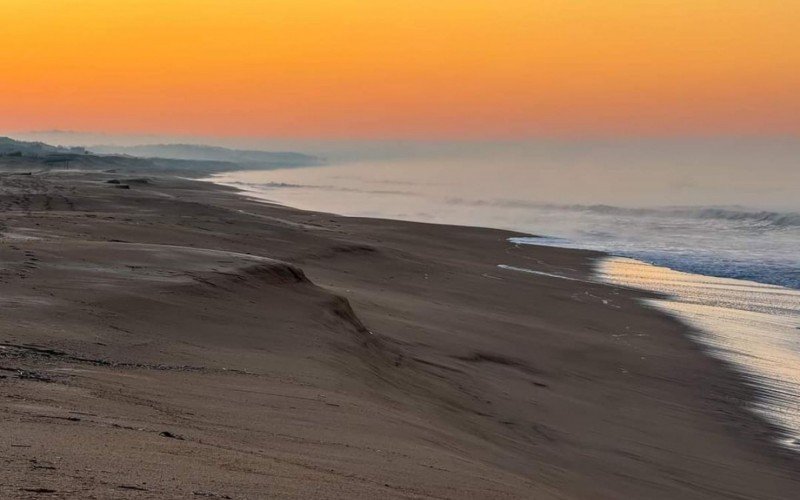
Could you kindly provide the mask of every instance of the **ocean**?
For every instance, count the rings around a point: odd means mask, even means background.
[[[690,168],[644,172],[633,167],[608,169],[588,166],[527,165],[516,162],[497,163],[446,159],[418,159],[345,163],[313,168],[239,172],[217,176],[216,181],[241,187],[262,198],[296,207],[356,216],[377,217],[508,229],[545,237],[528,241],[532,243],[592,249],[632,258],[678,270],[719,277],[736,278],[800,289],[800,174],[787,177],[784,172],[717,172],[719,179],[710,174],[694,175]]]

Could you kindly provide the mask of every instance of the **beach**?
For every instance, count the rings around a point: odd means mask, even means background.
[[[778,430],[749,409],[758,390],[722,360],[708,355],[685,324],[642,302],[657,295],[592,279],[602,253],[575,249],[513,244],[508,238],[527,236],[511,231],[342,216],[301,210],[250,199],[230,187],[146,172],[52,171],[0,176],[2,215],[0,379],[3,472],[1,497],[160,498],[376,498],[792,498],[800,486],[797,454],[777,445]]]

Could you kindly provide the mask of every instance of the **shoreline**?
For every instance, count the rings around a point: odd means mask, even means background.
[[[339,176],[327,170],[311,169],[315,172],[290,169],[267,171],[242,170],[217,174],[208,179],[213,182],[245,190],[254,197],[299,208],[353,216],[380,217],[412,221],[507,229],[528,234],[545,234],[558,236],[539,240],[555,246],[602,251],[686,272],[725,278],[750,280],[800,290],[791,256],[790,234],[800,237],[796,231],[797,213],[788,209],[782,212],[765,211],[764,207],[680,206],[635,207],[598,204],[533,203],[503,196],[489,199],[469,191],[448,193],[432,188],[436,183],[415,183],[413,174],[401,173],[389,179],[386,174],[374,174],[368,169],[343,165]],[[710,231],[728,235],[730,241],[712,241],[703,236]],[[653,230],[663,226],[669,231]],[[672,252],[661,251],[673,247]]]
[[[603,274],[609,263],[631,260],[655,270],[664,269],[671,277],[663,276],[663,280],[679,280],[681,275],[696,276],[705,281],[713,281],[703,291],[709,295],[702,302],[714,303],[715,288],[726,286],[730,280],[740,285],[768,291],[772,289],[795,293],[795,289],[778,285],[722,276],[684,271],[665,265],[600,250],[604,256],[599,258],[591,277],[584,280],[568,276],[498,264],[499,268],[543,276],[579,281],[591,281],[619,286],[627,286],[636,291],[664,295],[659,299],[641,299],[642,306],[652,308],[671,317],[686,326],[686,336],[702,348],[707,355],[724,363],[726,368],[735,372],[742,380],[742,384],[753,389],[750,411],[767,421],[772,430],[774,442],[784,449],[795,453],[800,452],[800,412],[795,405],[780,398],[785,397],[795,401],[800,401],[800,377],[788,369],[783,373],[757,368],[746,362],[752,351],[741,349],[735,353],[738,357],[729,355],[725,349],[709,340],[715,337],[726,337],[726,325],[720,325],[710,322],[702,326],[696,324],[691,315],[683,313],[678,306],[687,299],[677,289],[665,290],[663,284],[646,280],[642,282],[624,284],[625,277]],[[516,245],[548,246],[553,248],[597,251],[577,244],[563,246],[558,243],[561,238],[544,235],[521,233],[524,235],[508,237],[509,242]],[[213,176],[199,180],[228,188],[236,189],[240,195],[255,201],[297,210],[303,209],[269,199],[257,189],[249,189],[233,183],[219,182]],[[425,220],[405,219],[394,219],[387,217],[373,217],[377,220],[402,221],[426,224]],[[796,385],[783,386],[777,381],[783,377],[799,380]],[[754,330],[748,333],[755,339],[770,332]],[[455,227],[478,228],[483,227],[456,223]],[[490,228],[498,230],[517,232],[512,229],[502,228]],[[787,360],[785,364],[792,365],[793,360]],[[336,214],[341,217],[351,217],[346,215]]]
[[[368,219],[426,224],[489,230],[513,233],[507,240],[514,245],[540,246],[566,250],[575,250],[592,254],[600,254],[590,258],[591,272],[583,278],[577,278],[499,264],[498,267],[519,272],[523,272],[567,280],[600,283],[616,287],[627,287],[631,292],[643,294],[639,301],[642,307],[667,316],[681,325],[685,330],[684,335],[708,358],[720,363],[723,370],[740,379],[741,389],[749,391],[746,398],[751,406],[747,412],[755,419],[764,424],[770,435],[770,446],[775,446],[782,452],[789,452],[792,457],[799,452],[800,439],[791,435],[793,431],[763,416],[755,406],[758,401],[763,399],[766,388],[755,377],[730,361],[720,357],[708,343],[704,343],[702,337],[708,333],[691,324],[688,319],[673,311],[655,305],[652,301],[677,301],[679,298],[655,290],[633,285],[627,285],[601,276],[601,269],[607,262],[619,259],[636,261],[647,266],[664,268],[677,273],[693,275],[715,279],[740,281],[750,284],[748,280],[684,271],[626,256],[578,246],[561,246],[551,243],[538,244],[533,241],[518,241],[524,239],[537,240],[562,239],[546,235],[524,233],[513,229],[457,224],[442,224],[410,219],[398,219],[379,217],[367,217]],[[249,190],[231,183],[217,182],[213,176],[196,180],[235,190],[239,195],[256,202],[289,209],[303,211],[307,210],[278,202],[259,195],[257,190]],[[794,290],[783,286],[752,281],[752,283],[762,286]],[[312,211],[311,212],[348,218],[362,218],[364,217]]]
[[[132,485],[162,496],[196,491],[247,497],[267,487],[286,496],[399,495],[514,497],[724,496],[733,494],[785,499],[800,483],[797,458],[765,439],[774,429],[743,406],[754,393],[731,368],[702,352],[677,321],[637,303],[649,295],[590,282],[584,289],[567,280],[497,269],[498,263],[572,277],[585,277],[599,253],[555,248],[512,248],[509,231],[336,216],[254,201],[225,186],[160,176],[122,191],[104,183],[118,174],[52,174],[16,180],[5,192],[5,230],[40,239],[10,242],[3,260],[16,270],[3,279],[8,308],[2,354],[12,376],[0,381],[7,402],[2,411],[18,425],[1,424],[15,446],[6,451],[11,461],[1,491],[13,496],[25,488],[30,460],[46,454],[65,458],[40,478],[37,487],[102,495]],[[98,458],[117,456],[113,473],[94,483],[82,470],[99,468]],[[647,332],[646,337],[613,338],[628,327]],[[174,480],[155,473],[164,453]],[[95,458],[72,448],[77,442],[98,454]],[[228,478],[231,463],[248,464]],[[133,446],[144,439],[149,449]]]
[[[800,451],[800,416],[798,404],[800,400],[796,356],[792,346],[800,316],[796,313],[800,308],[800,292],[793,289],[751,281],[716,277],[684,272],[625,257],[612,257],[603,261],[597,272],[603,282],[654,292],[660,296],[641,300],[643,305],[659,311],[686,325],[687,335],[710,356],[723,362],[727,368],[737,373],[754,392],[754,399],[750,403],[750,411],[767,421],[779,431],[773,438],[782,447],[795,453]]]

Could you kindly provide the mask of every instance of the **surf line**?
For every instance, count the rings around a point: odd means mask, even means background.
[[[574,278],[557,274],[539,271],[502,264],[496,266],[503,269],[533,274],[551,277],[558,278],[571,281],[586,282],[591,282],[583,279]]]

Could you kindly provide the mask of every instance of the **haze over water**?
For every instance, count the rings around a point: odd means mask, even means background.
[[[351,215],[502,228],[550,238],[535,242],[601,250],[689,272],[735,278],[800,288],[800,258],[795,251],[800,240],[800,170],[793,159],[800,156],[800,146],[791,141],[719,141],[585,142],[550,142],[537,144],[475,145],[457,152],[446,148],[421,148],[402,155],[389,150],[384,158],[335,160],[330,166],[287,170],[240,172],[218,176],[215,180],[245,188],[260,197],[296,207]]]

